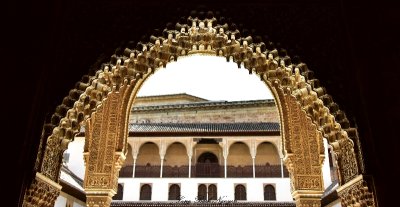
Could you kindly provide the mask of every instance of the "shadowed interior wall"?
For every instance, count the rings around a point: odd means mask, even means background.
[[[252,165],[252,160],[249,149],[247,145],[241,142],[237,142],[230,146],[228,158],[227,163],[228,161],[228,165],[239,166]]]
[[[145,143],[145,144],[141,146],[138,154],[137,163],[135,164],[140,165],[145,165],[148,163],[151,165],[160,165],[161,161],[160,160],[159,150],[156,144],[152,143]]]
[[[188,158],[186,149],[184,145],[180,143],[172,143],[168,148],[166,152],[165,158],[164,165],[177,166],[188,165]]]
[[[267,163],[274,165],[280,164],[279,154],[278,153],[276,148],[273,144],[266,142],[262,142],[264,143],[259,144],[257,148],[257,152],[255,160],[255,164],[258,165],[264,165]]]

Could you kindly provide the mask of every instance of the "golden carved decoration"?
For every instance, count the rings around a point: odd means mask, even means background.
[[[119,143],[122,143],[121,139],[126,141],[126,133],[121,132],[121,126],[123,126],[127,123],[123,113],[121,113],[121,108],[123,105],[121,101],[121,93],[113,91],[109,94],[107,98],[102,104],[98,106],[97,110],[87,122],[87,127],[89,132],[86,136],[87,142],[85,146],[85,159],[86,167],[84,183],[84,187],[87,194],[88,202],[88,206],[109,206],[112,196],[117,192],[118,178],[119,171],[125,159],[125,152],[120,150]],[[98,194],[99,190],[101,192],[108,192],[103,194]]]
[[[357,151],[355,156],[354,145],[345,131],[352,129],[344,113],[320,85],[318,79],[313,78],[313,72],[303,63],[293,64],[285,51],[279,51],[274,48],[266,49],[263,42],[254,43],[251,36],[239,38],[239,30],[229,30],[228,25],[219,25],[215,18],[209,19],[201,19],[189,17],[190,25],[176,24],[177,30],[165,30],[168,34],[168,38],[151,36],[151,42],[141,44],[140,50],[126,48],[123,56],[112,55],[113,61],[106,63],[98,70],[94,76],[84,76],[82,79],[57,108],[51,119],[51,123],[46,123],[43,128],[43,134],[41,142],[46,144],[45,149],[40,147],[35,168],[49,178],[57,183],[61,162],[60,157],[80,128],[80,123],[87,122],[87,139],[85,143],[85,160],[87,167],[86,181],[87,187],[101,186],[116,190],[115,184],[117,169],[117,157],[123,157],[127,150],[126,139],[129,110],[142,83],[160,67],[166,67],[168,62],[175,61],[181,56],[196,54],[222,56],[237,63],[238,67],[244,66],[251,73],[256,73],[270,87],[275,97],[282,121],[281,125],[284,149],[287,154],[286,162],[291,173],[294,189],[303,188],[322,188],[322,181],[316,182],[313,175],[320,175],[321,154],[322,146],[322,136],[327,138],[330,144],[338,143],[333,152],[338,155],[339,165],[339,172],[342,177],[341,185],[359,175],[359,169],[363,172],[362,155],[357,133],[351,137],[355,142]],[[299,186],[300,175],[312,176]],[[309,142],[303,140],[310,135]],[[301,134],[295,134],[300,130]]]
[[[324,148],[321,134],[311,120],[301,108],[294,97],[287,94],[285,101],[287,102],[289,111],[286,117],[289,119],[288,129],[288,133],[285,138],[290,146],[285,146],[285,148],[293,153],[288,154],[286,159],[290,159],[293,166],[291,174],[295,180],[294,190],[302,190],[306,189],[313,190],[323,190],[322,173],[321,168],[324,155]]]
[[[321,205],[321,201],[318,199],[298,199],[300,200],[296,201],[296,207],[320,207]]]
[[[295,191],[293,194],[293,198],[294,198],[296,203],[296,207],[320,207],[321,205],[321,201],[322,191],[303,190],[298,190],[300,191]]]
[[[88,194],[87,197],[86,206],[89,207],[106,207],[110,206],[112,198],[113,197],[106,193],[104,194]]]
[[[301,107],[294,96],[288,94],[283,96],[285,97],[280,101],[285,102],[287,114],[282,116],[287,119],[288,125],[286,126],[287,130],[287,134],[285,134],[285,150],[292,152],[290,153],[286,153],[285,162],[290,173],[291,181],[291,188],[292,194],[296,201],[296,206],[321,206],[321,197],[324,189],[322,175],[322,165],[324,157],[324,149],[321,132],[318,131],[311,119]]]
[[[24,207],[38,207],[36,206],[45,207],[53,207],[56,199],[60,193],[61,189],[61,186],[45,176],[39,173],[36,173],[35,180],[32,182],[30,187],[25,193],[23,204]]]
[[[339,180],[342,185],[348,182],[354,178],[358,175],[358,169],[355,160],[356,160],[354,150],[354,146],[352,141],[348,138],[343,138],[333,143],[332,144],[334,151],[335,155],[337,158],[337,165],[339,168]]]
[[[339,198],[340,197],[342,206],[376,206],[373,193],[371,191],[368,186],[368,182],[364,179],[362,175],[360,175],[355,178],[344,185],[340,186],[337,190]]]

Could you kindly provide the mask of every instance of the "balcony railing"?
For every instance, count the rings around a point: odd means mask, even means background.
[[[163,177],[188,177],[189,175],[189,169],[187,165],[183,165],[185,166],[163,166]]]
[[[197,163],[193,168],[192,172],[196,173],[191,175],[193,176],[191,177],[223,177],[224,170],[222,165],[221,167],[218,163]]]
[[[199,163],[191,167],[191,177],[224,177],[224,166],[222,166],[217,163]],[[281,165],[255,165],[255,177],[261,178],[262,177],[281,177]],[[253,165],[237,166],[227,165],[227,177],[234,178],[253,177]],[[160,177],[160,165],[136,165],[135,170],[135,177],[143,178],[146,177]],[[174,177],[189,177],[189,169],[187,165],[182,166],[163,166],[163,177],[169,178]],[[120,170],[119,177],[133,177],[133,165],[126,165]],[[283,166],[283,171],[284,177],[289,177],[289,173],[285,166]]]
[[[281,177],[281,165],[256,165],[255,168],[255,176],[258,177]],[[284,165],[283,170],[284,177],[288,177],[289,174],[285,166]]]
[[[121,178],[133,177],[133,166],[131,165],[128,165],[124,166],[120,169],[119,176]]]
[[[136,165],[135,172],[135,177],[160,177],[160,165],[152,165],[154,166],[147,165],[141,166],[143,165]]]

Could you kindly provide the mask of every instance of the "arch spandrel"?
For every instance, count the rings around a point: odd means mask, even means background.
[[[286,97],[286,101],[290,107],[288,116],[289,122],[288,128],[289,128],[286,138],[292,147],[292,153],[288,153],[285,158],[285,160],[290,160],[290,162],[294,167],[290,169],[291,173],[291,176],[296,176],[291,180],[294,180],[294,190],[316,190],[323,191],[323,186],[321,166],[324,158],[324,148],[320,132],[316,130],[316,127],[311,120],[301,108],[293,96],[287,95]]]
[[[291,119],[287,117],[290,112],[292,105],[286,102],[295,102],[308,119],[307,123],[312,124],[316,139],[322,140],[322,136],[326,137],[330,143],[340,143],[334,149],[339,158],[339,171],[343,174],[341,184],[347,183],[359,174],[358,166],[363,166],[361,152],[360,148],[356,157],[354,150],[354,144],[345,132],[349,125],[344,113],[338,111],[337,106],[316,79],[304,63],[292,63],[290,58],[285,51],[278,53],[277,48],[266,49],[264,42],[254,43],[251,36],[239,38],[240,32],[235,29],[231,32],[227,24],[221,25],[215,20],[192,18],[187,18],[192,22],[192,26],[179,30],[167,30],[168,38],[153,36],[148,43],[141,43],[141,50],[126,49],[124,55],[116,56],[93,76],[84,76],[57,109],[49,125],[55,129],[51,134],[47,135],[47,145],[39,155],[37,161],[41,173],[57,183],[60,163],[60,155],[79,130],[79,124],[101,112],[101,105],[110,102],[108,97],[112,94],[117,94],[120,104],[117,118],[120,122],[115,133],[119,135],[112,153],[117,154],[126,151],[127,128],[131,106],[142,83],[157,69],[165,66],[172,61],[176,61],[178,57],[193,54],[200,54],[220,56],[237,63],[238,67],[244,66],[250,73],[255,72],[271,89],[277,102],[281,120],[281,132],[283,139],[283,152],[287,155],[296,154],[295,150],[297,146],[292,142]],[[298,163],[288,162],[288,170],[295,169]],[[96,132],[92,131],[90,137],[96,137]],[[89,123],[95,125],[99,122],[91,120]],[[100,149],[108,153],[108,149]],[[340,118],[340,124],[335,118]],[[358,140],[357,134],[353,139]],[[288,95],[292,98],[287,100]],[[316,154],[321,154],[320,150]]]

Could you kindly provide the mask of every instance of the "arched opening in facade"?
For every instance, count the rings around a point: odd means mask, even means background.
[[[235,191],[235,200],[239,201],[243,201],[247,200],[247,196],[246,187],[244,185],[240,184],[238,184],[237,186],[236,184]]]
[[[277,149],[274,144],[273,144],[269,142],[262,142],[257,146],[257,150],[255,158],[255,176],[258,177],[287,177],[288,175],[287,169],[283,164],[280,157]]]
[[[264,200],[276,200],[276,195],[274,186],[273,186],[269,184],[267,185],[265,185],[264,188]]]
[[[218,157],[214,154],[210,152],[204,152],[198,157],[196,165],[196,177],[220,177],[220,169],[219,171],[220,166],[219,164]]]
[[[122,200],[123,198],[123,191],[124,193],[123,185],[119,184],[118,185],[118,190],[117,195],[116,193],[113,197],[113,200]]]
[[[185,146],[181,143],[177,142],[175,142],[170,145],[166,151],[165,159],[163,163],[163,173],[162,177],[188,177],[188,162],[187,150]]]
[[[200,200],[207,200],[207,186],[204,184],[200,184],[198,187],[198,192],[197,199]]]
[[[217,194],[217,186],[214,184],[210,184],[208,187],[208,200],[216,200],[218,199]]]
[[[112,197],[118,189],[117,179],[120,168],[126,159],[127,145],[126,141],[129,110],[141,85],[156,69],[181,56],[198,53],[211,55],[222,56],[255,73],[271,88],[278,106],[281,120],[282,148],[284,159],[290,173],[292,194],[298,206],[309,205],[319,206],[323,190],[321,166],[324,159],[322,137],[326,137],[337,156],[340,187],[336,190],[343,206],[347,206],[354,202],[374,205],[373,197],[361,173],[363,169],[362,156],[354,153],[354,140],[358,140],[357,129],[350,127],[344,115],[319,83],[304,63],[293,63],[285,51],[279,51],[275,48],[267,48],[263,42],[253,42],[251,36],[240,38],[237,30],[230,31],[228,25],[221,25],[214,19],[189,18],[193,25],[181,25],[180,30],[166,30],[166,37],[154,37],[149,44],[142,44],[139,50],[128,49],[125,56],[115,57],[103,66],[94,77],[86,77],[73,89],[55,114],[55,121],[46,126],[46,146],[42,154],[38,155],[35,179],[26,193],[24,202],[26,206],[37,206],[39,201],[42,206],[51,206],[61,187],[57,184],[62,154],[78,131],[81,123],[85,123],[86,136],[84,157],[86,164],[85,184],[88,206],[108,206]],[[175,201],[180,192],[180,186],[173,183],[170,187],[170,198]],[[240,184],[235,187],[238,191],[238,200],[242,200],[246,188]],[[160,162],[161,167],[164,159],[146,161],[146,166]],[[155,147],[148,144],[149,151],[156,152]],[[143,164],[141,160],[139,151],[137,164]]]
[[[253,177],[252,157],[251,156],[249,147],[244,143],[242,142],[234,142],[229,148],[229,153],[227,163],[228,161],[228,177]]]
[[[177,184],[172,184],[169,188],[169,193],[168,200],[180,200],[181,198],[181,190],[179,185]]]
[[[217,194],[217,186],[214,184],[200,184],[198,187],[198,189],[197,200],[201,200],[199,201],[205,200],[209,201],[213,200],[217,200],[218,199]]]
[[[135,168],[135,172],[134,176],[137,177],[159,177],[160,175],[161,169],[159,151],[158,147],[155,143],[149,142],[147,142],[142,145],[139,150],[137,157]]]
[[[140,198],[138,199],[143,200],[151,200],[152,193],[152,189],[150,185],[149,184],[145,184],[141,186],[140,191]]]

